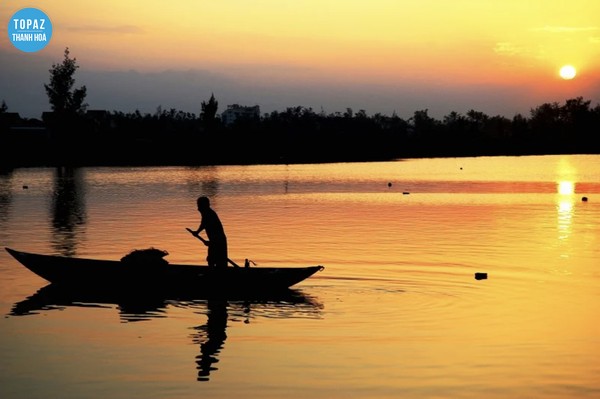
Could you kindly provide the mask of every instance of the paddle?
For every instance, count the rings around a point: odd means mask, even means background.
[[[194,231],[189,228],[186,228],[187,231],[195,237],[199,239],[204,245],[208,246],[209,244],[209,242],[199,235],[194,234]],[[241,267],[233,261],[231,259],[227,258],[228,262],[232,264],[235,267]]]

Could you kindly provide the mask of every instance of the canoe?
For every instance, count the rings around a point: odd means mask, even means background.
[[[257,293],[288,289],[325,268],[320,265],[297,267],[237,267],[217,268],[201,265],[160,263],[142,264],[136,263],[132,264],[118,260],[108,260],[48,255],[19,251],[6,247],[6,251],[29,270],[51,283],[64,286],[88,287],[97,290],[123,290],[141,292],[181,293],[198,292],[252,292]]]

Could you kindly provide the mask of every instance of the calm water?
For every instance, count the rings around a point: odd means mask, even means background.
[[[183,229],[198,226],[195,197],[208,194],[226,226],[232,259],[241,264],[248,257],[259,266],[323,264],[325,270],[296,286],[296,296],[258,303],[238,301],[219,303],[204,300],[115,303],[109,298],[71,297],[44,288],[47,283],[21,266],[3,250],[0,257],[0,398],[483,398],[600,398],[600,156],[544,156],[411,160],[381,163],[175,168],[142,168],[20,169],[0,176],[0,244],[20,250],[77,256],[118,259],[133,249],[154,247],[167,250],[170,263],[202,263],[206,249]],[[488,280],[474,280],[475,272],[488,272]]]

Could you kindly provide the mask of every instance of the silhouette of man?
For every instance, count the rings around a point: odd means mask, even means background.
[[[228,257],[227,239],[224,230],[223,226],[216,212],[211,208],[209,198],[205,196],[200,196],[197,200],[197,208],[201,216],[201,221],[197,230],[192,233],[198,238],[201,231],[205,230],[208,240],[201,239],[208,248],[208,252],[207,261],[209,266],[216,267],[227,267]]]

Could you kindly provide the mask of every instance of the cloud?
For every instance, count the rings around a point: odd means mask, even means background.
[[[493,51],[496,53],[501,55],[512,56],[520,55],[529,52],[525,48],[514,43],[508,42],[500,42],[495,45]]]

